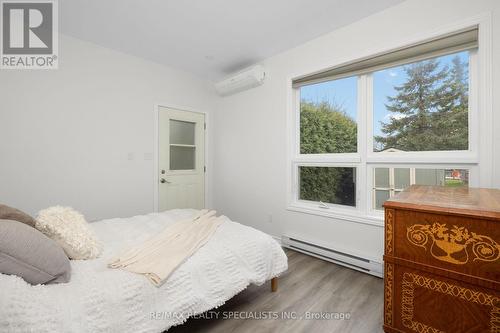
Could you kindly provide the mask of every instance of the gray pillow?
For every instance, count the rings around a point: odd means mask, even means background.
[[[10,207],[6,205],[0,204],[0,219],[11,220],[18,221],[26,224],[32,227],[35,227],[35,223],[36,223],[35,219],[29,215],[17,209]]]
[[[0,273],[20,276],[27,282],[34,285],[39,284],[68,282],[70,278],[71,267],[70,262],[64,251],[59,245],[39,231],[20,222],[11,220],[0,220]]]

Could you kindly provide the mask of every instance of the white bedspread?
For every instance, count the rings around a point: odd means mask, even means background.
[[[72,261],[72,275],[70,283],[63,284],[31,286],[18,277],[0,274],[0,332],[161,332],[171,327],[182,323],[191,315],[200,313],[221,305],[252,283],[259,285],[287,270],[287,258],[279,244],[269,236],[255,229],[227,220],[220,226],[209,241],[173,273],[164,285],[158,288],[151,284],[144,276],[124,271],[107,268],[107,261],[118,253],[142,242],[176,221],[187,218],[194,214],[195,210],[173,210],[167,212],[121,219],[112,219],[96,222],[91,224],[104,246],[104,253],[99,259],[84,261]]]

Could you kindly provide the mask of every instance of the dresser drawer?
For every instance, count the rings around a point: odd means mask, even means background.
[[[385,267],[386,272],[385,279],[385,304],[384,327],[387,332],[401,332],[456,333],[460,332],[475,333],[500,333],[500,293],[494,290],[482,288],[459,281],[438,276],[386,262]]]
[[[386,255],[422,264],[487,280],[500,287],[500,226],[498,222],[482,219],[451,215],[446,215],[399,209],[386,209]]]

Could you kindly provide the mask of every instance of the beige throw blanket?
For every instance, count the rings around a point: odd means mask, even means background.
[[[162,285],[176,268],[193,254],[208,241],[223,220],[219,217],[215,217],[216,211],[202,210],[191,219],[179,221],[168,227],[159,234],[151,238],[140,245],[130,249],[108,263],[108,267],[113,268],[120,268],[132,272],[144,275],[157,287]]]

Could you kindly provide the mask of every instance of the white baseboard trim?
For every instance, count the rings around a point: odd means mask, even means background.
[[[267,234],[270,236],[274,239],[281,245],[282,245],[281,241],[281,237],[270,234]]]

